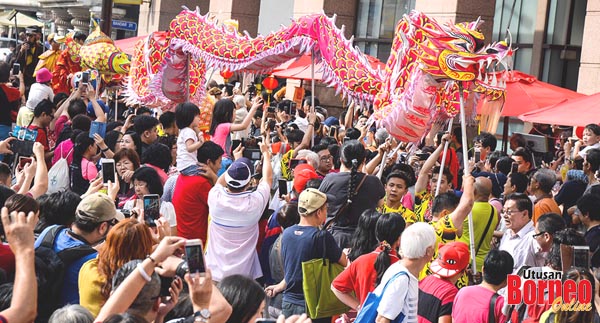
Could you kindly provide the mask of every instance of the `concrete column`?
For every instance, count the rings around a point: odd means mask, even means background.
[[[209,9],[209,4],[210,0],[151,0],[149,1],[145,1],[140,7],[140,11],[138,23],[138,36],[142,36],[157,31],[164,31],[168,30],[170,23],[182,10],[182,6],[185,6],[194,11],[198,5],[202,14],[206,14]]]
[[[577,91],[586,94],[592,94],[600,91],[600,57],[597,52],[597,49],[600,44],[600,33],[598,33],[600,26],[600,0],[588,0],[587,5],[587,12],[585,20],[582,48],[578,81],[578,86]]]
[[[415,9],[423,12],[432,17],[442,24],[448,21],[453,23],[473,21],[480,17],[485,21],[480,27],[486,39],[492,39],[492,33],[495,8],[495,1],[482,1],[460,0],[430,0],[428,1],[416,1]]]

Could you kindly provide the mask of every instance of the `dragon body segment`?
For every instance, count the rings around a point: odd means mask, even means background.
[[[335,16],[330,18],[322,14],[308,15],[293,21],[291,25],[271,34],[254,38],[218,24],[215,20],[186,9],[171,22],[169,31],[152,34],[136,46],[127,91],[129,102],[171,109],[175,104],[189,100],[201,106],[210,122],[211,107],[204,90],[207,70],[215,68],[254,73],[264,73],[293,58],[312,52],[317,62],[321,60],[325,83],[336,87],[338,92],[362,104],[373,104],[374,112],[371,120],[383,126],[395,137],[404,141],[416,141],[422,136],[433,121],[454,116],[458,109],[458,87],[454,81],[462,81],[467,89],[477,88],[488,96],[503,92],[502,73],[490,73],[501,65],[505,66],[513,53],[504,42],[483,47],[483,37],[476,29],[479,22],[443,26],[421,13],[413,12],[398,23],[389,58],[384,71],[373,69],[364,55],[343,36],[343,29],[335,27]]]

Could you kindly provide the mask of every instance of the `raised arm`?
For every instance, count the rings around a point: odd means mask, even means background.
[[[91,103],[94,110],[94,112],[96,116],[96,121],[101,122],[106,122],[106,114],[102,107],[98,104],[96,96],[96,92],[94,88],[90,86],[88,86],[88,98]]]
[[[354,110],[355,104],[353,101],[348,108],[346,115],[345,114],[344,125],[345,129],[353,128],[351,127],[354,125],[352,125],[354,114]]]
[[[439,157],[443,151],[445,144],[445,142],[450,140],[450,134],[445,134],[442,138],[440,145],[437,148],[428,158],[423,165],[419,173],[415,186],[415,192],[418,193],[423,191],[427,188],[428,176],[429,172],[433,169],[439,159]]]
[[[33,147],[33,151],[37,162],[35,176],[35,181],[33,187],[28,191],[35,200],[40,196],[46,193],[48,189],[48,170],[47,165],[44,158],[44,148],[40,143],[36,142]]]
[[[254,101],[254,103],[246,116],[242,122],[243,123],[237,124],[231,124],[230,129],[230,131],[239,131],[247,129],[250,125],[250,123],[251,123],[255,113],[258,108],[263,106],[264,102],[259,96],[257,96]]]
[[[314,110],[314,108],[308,115],[307,117],[309,122],[309,125],[307,130],[303,137],[302,141],[299,146],[298,146],[294,149],[293,156],[291,157],[295,158],[298,152],[299,151],[303,149],[310,149],[313,136],[314,132],[314,128],[316,119],[316,114]]]
[[[450,214],[450,218],[451,218],[455,226],[460,230],[462,229],[462,224],[474,205],[474,177],[469,173],[471,172],[466,172],[463,178],[463,193],[461,197],[460,201],[456,209]]]
[[[13,212],[9,215],[7,208],[3,207],[1,213],[1,218],[8,243],[15,256],[15,275],[13,291],[10,307],[0,313],[0,318],[4,318],[3,322],[18,323],[26,323],[33,322],[37,314],[37,283],[34,262],[35,257],[34,248],[34,238],[33,231],[37,222],[37,217],[32,211],[27,216],[22,212]]]
[[[269,145],[262,142],[260,142],[259,145],[262,155],[263,160],[262,163],[262,177],[261,181],[264,181],[270,185],[272,182],[273,173],[272,169],[271,160],[272,157]]]

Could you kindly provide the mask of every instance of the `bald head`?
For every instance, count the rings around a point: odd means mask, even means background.
[[[477,177],[475,181],[474,190],[475,190],[474,194],[477,201],[487,201],[492,191],[492,182],[489,178],[483,177]]]

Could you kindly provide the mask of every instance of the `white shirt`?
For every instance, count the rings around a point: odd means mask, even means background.
[[[254,192],[230,193],[221,184],[217,184],[209,191],[208,202],[211,218],[211,222],[208,229],[208,242],[206,252],[206,264],[211,269],[213,280],[218,281],[225,277],[238,274],[255,279],[262,276],[262,272],[256,249],[259,234],[258,223],[270,199],[270,187],[266,182],[262,181]]]
[[[586,146],[584,149],[579,152],[579,156],[584,159],[587,153],[590,149],[599,149],[600,147],[600,142],[599,142],[595,144],[590,146]]]
[[[199,140],[196,133],[192,128],[187,127],[180,130],[177,140],[177,153],[176,160],[177,170],[181,172],[186,168],[192,165],[196,165],[198,161],[197,158],[197,152],[188,152],[187,149],[186,141],[190,139],[195,143]]]
[[[297,125],[299,129],[306,133],[308,129],[309,123],[307,118],[302,118],[298,116],[297,116],[294,121],[293,123]]]
[[[534,232],[534,226],[532,221],[529,222],[515,234],[512,229],[507,229],[502,238],[499,246],[499,250],[504,250],[511,254],[514,260],[513,273],[517,273],[520,267],[524,265],[532,266],[536,266],[536,252],[539,247],[533,236]]]
[[[31,84],[29,95],[27,100],[26,105],[32,112],[38,104],[45,99],[52,101],[54,98],[54,94],[52,89],[50,86],[38,83]]]
[[[401,275],[389,284],[381,298],[381,300],[377,309],[378,314],[388,319],[393,320],[397,318],[402,312],[405,316],[403,323],[417,323],[418,292],[419,294],[418,279],[411,274],[400,262],[396,262],[388,268],[384,274],[380,283],[373,293],[380,296],[384,287],[389,280],[396,274],[404,270],[408,275]]]

